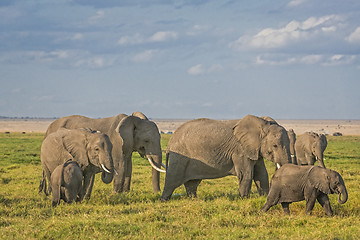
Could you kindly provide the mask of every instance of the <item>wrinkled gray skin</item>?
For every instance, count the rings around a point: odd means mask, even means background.
[[[108,137],[104,134],[98,131],[93,131],[89,129],[66,129],[62,128],[55,132],[47,135],[42,144],[41,149],[41,161],[44,173],[42,182],[40,183],[39,190],[47,194],[51,192],[51,175],[57,166],[61,165],[70,159],[76,161],[80,166],[84,176],[83,195],[86,198],[90,198],[95,176],[95,174],[101,171],[102,173],[101,178],[103,182],[107,184],[112,181],[114,173],[114,167],[112,157],[111,158],[112,145]],[[49,188],[48,193],[46,192],[45,175],[49,182]]]
[[[118,175],[114,175],[114,179],[113,188],[115,192],[130,191],[130,186],[132,171],[132,153],[136,151],[143,157],[146,157],[152,160],[155,166],[161,169],[162,158],[162,154],[160,142],[160,136],[159,131],[155,123],[147,119],[145,115],[139,112],[135,112],[130,116],[120,114],[113,117],[97,119],[93,119],[77,115],[64,117],[56,120],[49,125],[46,135],[50,134],[60,128],[72,129],[85,127],[100,131],[108,135],[113,146],[112,151],[112,157],[115,169]],[[154,169],[152,171],[152,183],[154,192],[160,192],[160,173]]]
[[[229,175],[234,175],[238,177],[239,183],[239,191],[241,198],[249,195],[252,182],[254,180],[260,194],[267,194],[269,190],[268,174],[264,162],[264,158],[272,161],[276,164],[282,165],[290,161],[289,144],[289,140],[285,129],[277,124],[255,116],[249,115],[240,120],[220,121],[205,119],[199,119],[190,121],[185,123],[176,130],[169,141],[167,149],[167,159],[169,163],[166,173],[165,184],[161,199],[164,201],[169,200],[174,190],[184,183],[188,196],[196,196],[197,188],[202,179],[211,179],[223,177]]]
[[[289,139],[290,143],[290,147],[291,161],[293,164],[297,164],[296,154],[295,149],[296,135],[293,129],[289,129],[288,134]]]
[[[338,201],[340,204],[344,204],[347,200],[348,196],[344,181],[339,173],[335,171],[317,166],[301,166],[290,164],[286,164],[276,171],[272,178],[271,183],[270,191],[267,198],[267,202],[262,209],[265,213],[271,207],[280,203],[281,203],[285,214],[290,214],[289,205],[290,203],[299,201],[306,200],[306,213],[310,214],[315,204],[316,200],[320,203],[328,216],[332,216],[333,212],[331,208],[329,199],[327,195],[336,193],[339,194]]]
[[[71,203],[74,201],[80,201],[82,198],[82,184],[83,176],[82,171],[80,167],[76,161],[69,160],[69,161],[56,167],[51,175],[52,193],[53,200],[52,205],[54,207],[59,204],[61,199],[67,203]]]
[[[326,136],[322,134],[318,134],[313,132],[307,132],[297,138],[295,144],[295,148],[297,163],[299,165],[313,165],[317,160],[319,166],[326,168],[323,159],[323,153],[327,147],[327,143]]]

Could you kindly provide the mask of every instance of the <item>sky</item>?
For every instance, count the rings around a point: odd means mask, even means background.
[[[360,0],[281,0],[277,1],[221,0],[44,0],[0,0],[0,116],[17,117],[60,117],[77,114],[95,118],[112,116],[122,113],[129,114],[139,110],[150,118],[196,118],[235,119],[250,114],[258,116],[270,116],[276,119],[360,119]]]

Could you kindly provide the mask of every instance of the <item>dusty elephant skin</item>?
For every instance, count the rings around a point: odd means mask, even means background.
[[[266,204],[263,206],[262,211],[266,212],[273,206],[281,203],[285,214],[290,214],[289,205],[291,203],[306,200],[306,213],[311,213],[317,199],[325,211],[328,216],[332,216],[333,212],[330,205],[328,194],[339,194],[338,201],[340,204],[344,204],[347,200],[348,196],[344,181],[339,173],[335,171],[317,166],[301,166],[290,164],[286,164],[276,171],[272,178],[271,183],[270,191],[268,195]]]
[[[317,160],[319,166],[326,168],[323,159],[323,153],[325,150],[327,146],[327,140],[325,135],[312,132],[307,132],[297,138],[295,144],[295,149],[297,164],[300,165],[314,165]]]
[[[289,141],[286,130],[271,119],[269,121],[264,118],[249,115],[239,120],[219,121],[207,119],[199,119],[190,121],[185,123],[177,129],[169,141],[167,149],[167,159],[169,163],[166,173],[165,184],[161,199],[164,201],[169,200],[174,190],[184,183],[188,196],[196,196],[197,188],[202,179],[211,179],[223,177],[229,175],[234,175],[238,177],[239,183],[239,191],[241,198],[249,195],[252,182],[254,180],[260,194],[267,194],[269,190],[268,174],[264,162],[264,158],[272,161],[279,166],[290,162]]]
[[[74,201],[81,201],[82,197],[82,184],[83,176],[82,171],[80,167],[77,162],[70,160],[65,163],[61,165],[57,166],[51,175],[52,192],[52,196],[53,200],[52,205],[54,207],[59,204],[61,199],[67,203],[71,203]]]
[[[104,183],[109,183],[112,181],[114,173],[114,167],[111,155],[112,145],[107,135],[104,134],[98,131],[93,131],[90,129],[65,129],[63,128],[48,135],[44,140],[41,147],[41,160],[43,171],[43,178],[38,189],[46,194],[51,192],[51,175],[57,166],[61,165],[68,160],[71,159],[78,163],[83,172],[84,183],[83,186],[83,197],[90,198],[96,172],[102,172],[101,178]],[[45,175],[49,182],[49,186],[48,193],[46,191],[46,182]]]
[[[145,115],[139,112],[135,112],[130,116],[120,114],[113,117],[97,119],[93,119],[77,115],[64,117],[56,120],[49,126],[45,136],[61,128],[73,129],[80,128],[89,128],[100,131],[108,136],[113,146],[111,155],[113,160],[115,169],[118,175],[114,174],[114,182],[113,188],[115,192],[130,191],[130,186],[132,170],[132,152],[137,151],[142,157],[146,157],[158,171],[153,168],[152,173],[152,184],[155,192],[160,192],[160,178],[159,169],[161,168],[162,156],[159,131],[155,123],[147,119]]]

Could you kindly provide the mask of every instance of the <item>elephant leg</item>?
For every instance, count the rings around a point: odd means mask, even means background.
[[[282,202],[281,204],[285,215],[289,215],[290,213],[289,207],[290,203],[286,202]]]
[[[159,183],[160,183],[160,175],[158,171],[153,168],[152,169],[152,180],[153,190],[156,194],[157,193],[161,191]]]
[[[236,174],[238,178],[239,184],[239,191],[240,197],[248,197],[250,194],[251,187],[254,173],[254,169],[255,161],[253,161],[249,159],[241,160],[243,159],[236,159],[234,158],[233,160]]]
[[[184,183],[185,189],[186,187],[187,196],[190,197],[197,197],[197,189],[202,180],[203,179],[193,179],[195,180],[191,180]]]
[[[260,195],[267,195],[269,192],[269,180],[268,173],[265,166],[264,161],[263,159],[259,159],[255,165],[254,168],[254,181],[258,191]]]
[[[306,214],[311,214],[311,212],[314,207],[316,200],[316,191],[314,190],[311,194],[311,195],[306,198]]]
[[[331,208],[330,202],[328,196],[325,194],[320,194],[317,198],[317,199],[320,204],[324,209],[326,214],[329,216],[333,216],[333,212]]]
[[[127,165],[125,177],[124,186],[124,192],[129,192],[130,190],[131,181],[132,171],[132,164],[131,157],[130,155],[130,160],[127,161]]]

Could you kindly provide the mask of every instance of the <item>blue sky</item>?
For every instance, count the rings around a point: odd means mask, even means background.
[[[231,0],[225,1],[179,0],[1,0],[0,8],[0,116],[60,117],[75,114],[97,117],[105,117],[123,113],[130,114],[135,111],[141,111],[151,118],[193,118],[204,117],[221,119],[240,118],[247,114],[262,116],[267,115],[279,119],[360,119],[360,0],[293,0],[267,1]]]

